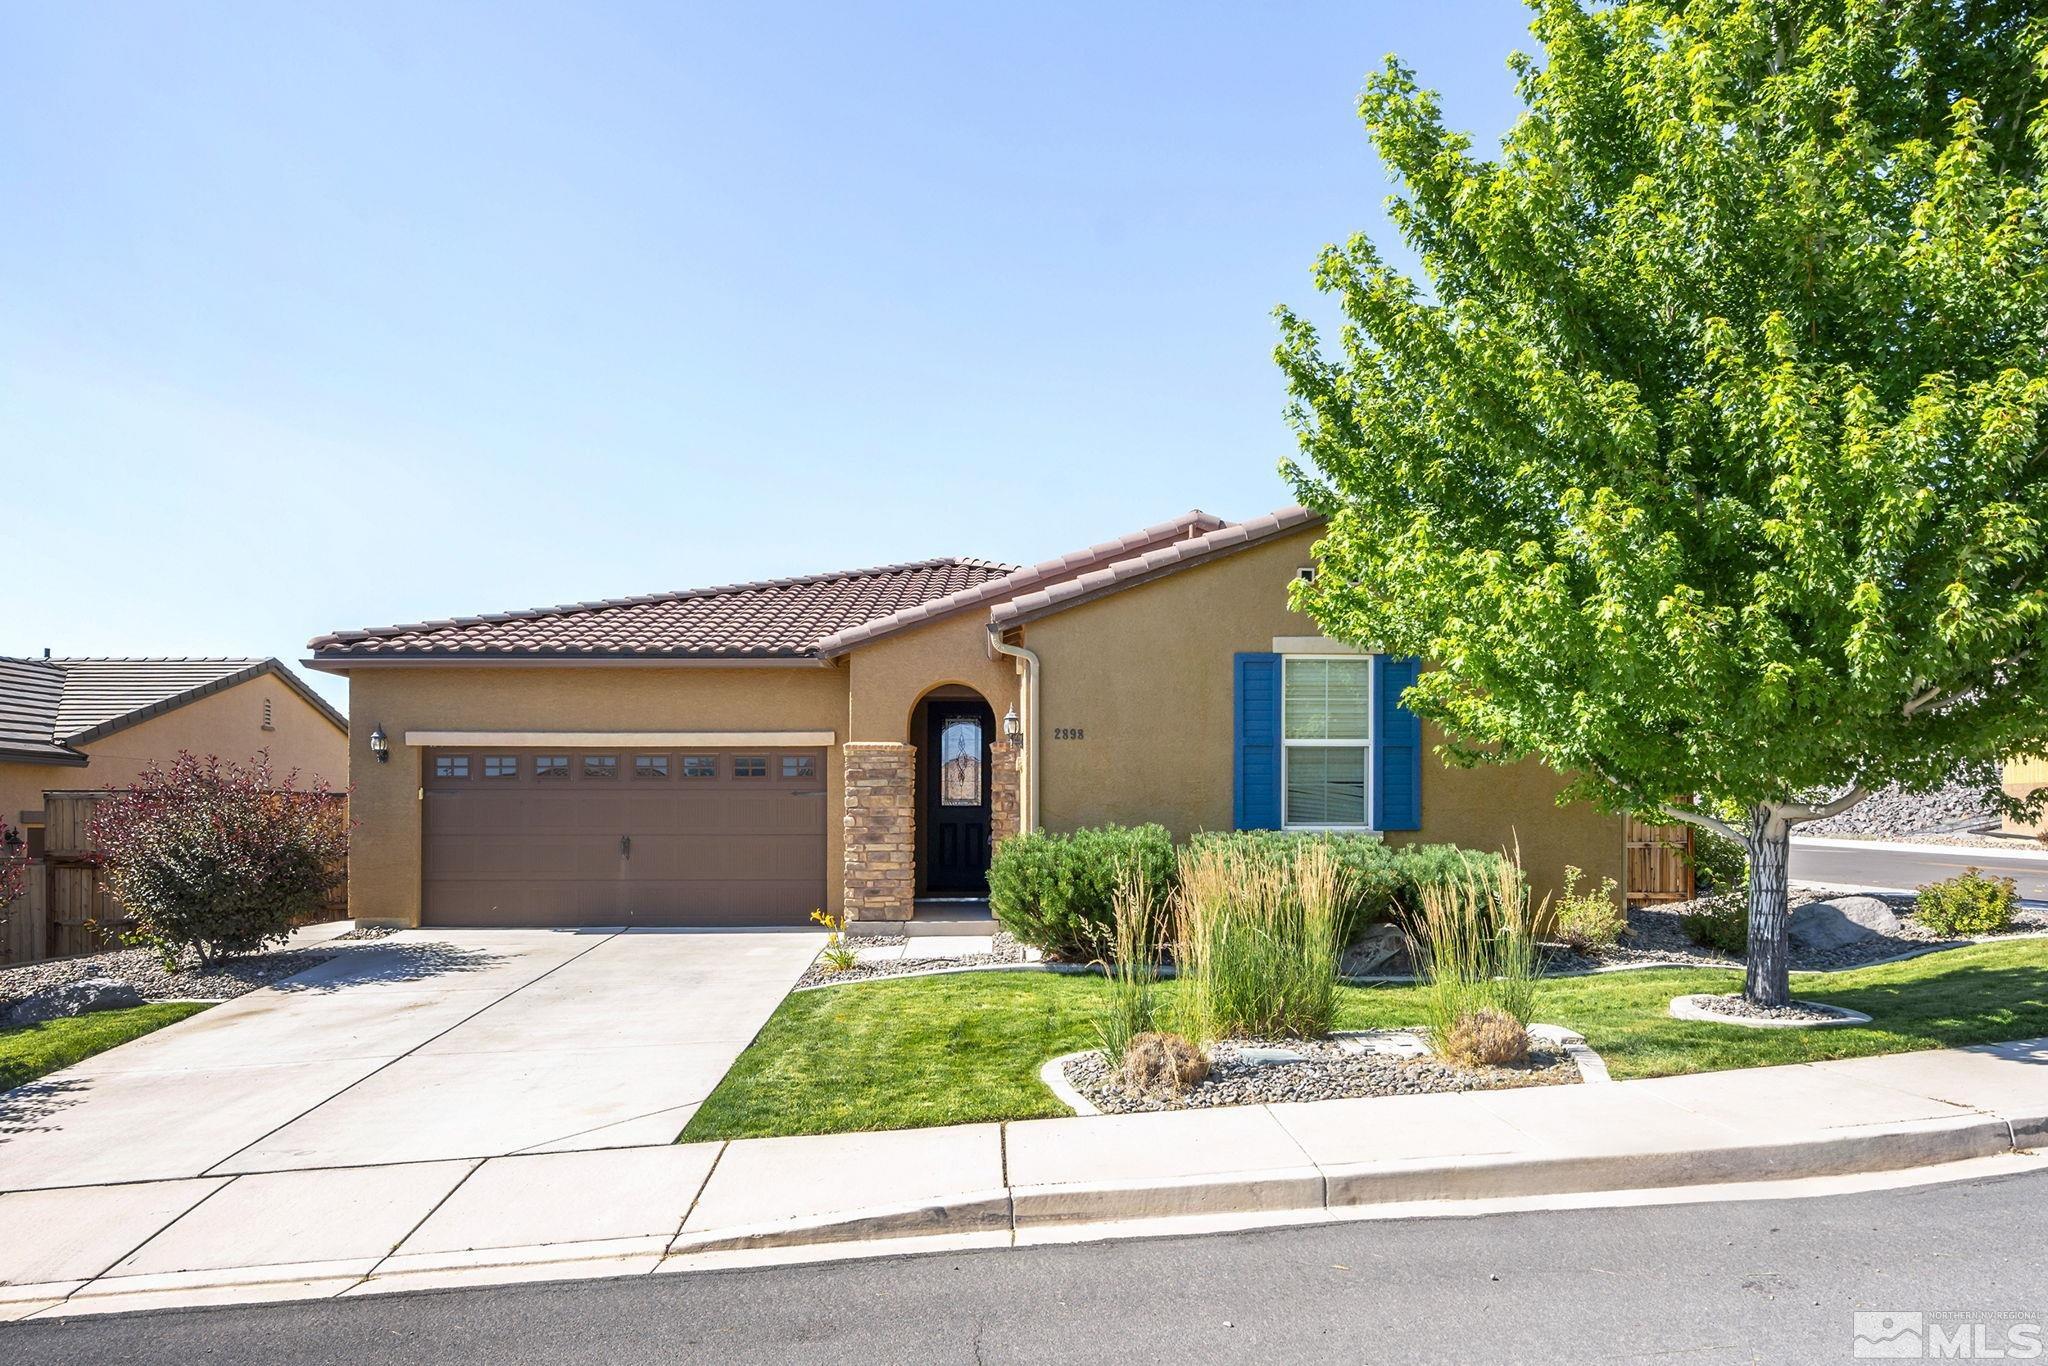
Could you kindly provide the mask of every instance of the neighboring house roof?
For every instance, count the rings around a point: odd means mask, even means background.
[[[56,717],[63,698],[64,674],[51,662],[0,657],[0,761],[84,765],[86,757],[55,741]]]
[[[844,572],[333,633],[312,640],[310,666],[341,671],[364,662],[699,660],[821,661],[898,632],[973,610],[985,610],[994,627],[1014,625],[1226,555],[1320,521],[1320,515],[1295,506],[1235,525],[1199,510],[1024,569],[985,560],[946,558]]]
[[[329,634],[311,641],[316,663],[367,658],[510,658],[791,659],[814,657],[819,637],[1008,575],[1016,567],[978,559],[942,558],[865,569]]]
[[[239,684],[267,675],[276,677],[340,730],[347,731],[346,719],[275,658],[108,658],[0,659],[0,760],[78,764],[88,760],[75,748]]]

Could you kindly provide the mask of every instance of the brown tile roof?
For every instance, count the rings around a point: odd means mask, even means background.
[[[991,608],[990,621],[995,628],[1017,625],[1254,545],[1274,537],[1321,522],[1321,514],[1296,506],[1173,542],[1007,599]]]
[[[796,659],[814,657],[819,638],[1011,575],[1015,567],[978,559],[942,558],[866,569],[335,633],[311,641],[316,663],[383,658]]]
[[[830,656],[892,633],[946,617],[983,604],[1008,600],[1019,594],[1124,559],[1225,527],[1223,520],[1196,508],[1177,518],[1018,571],[1014,573],[841,630],[817,641],[818,653]]]
[[[273,674],[344,731],[347,720],[277,660],[264,658],[136,658],[0,659],[0,758],[31,762],[82,763],[85,758],[73,748],[256,677]]]

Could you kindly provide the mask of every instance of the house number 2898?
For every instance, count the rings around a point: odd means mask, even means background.
[[[1053,736],[1054,740],[1081,740],[1085,738],[1084,729],[1077,727],[1053,727]]]

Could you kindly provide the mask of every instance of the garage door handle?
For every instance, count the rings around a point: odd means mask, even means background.
[[[631,850],[631,836],[621,836],[620,843],[620,849],[622,857],[630,858]]]

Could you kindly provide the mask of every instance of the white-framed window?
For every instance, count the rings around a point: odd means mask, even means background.
[[[1282,823],[1289,829],[1362,830],[1370,829],[1372,655],[1285,655],[1282,660]]]

